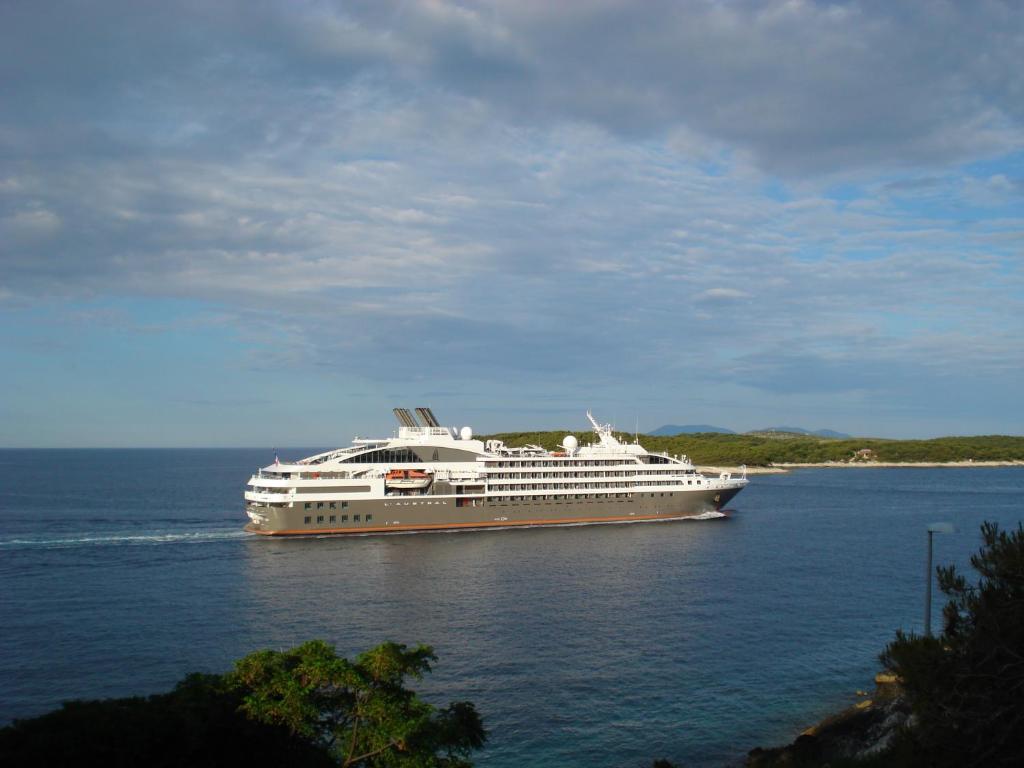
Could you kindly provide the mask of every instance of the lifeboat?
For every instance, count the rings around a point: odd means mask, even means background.
[[[423,489],[430,485],[432,479],[426,472],[419,470],[396,469],[388,472],[385,479],[385,484],[389,488],[408,490]]]

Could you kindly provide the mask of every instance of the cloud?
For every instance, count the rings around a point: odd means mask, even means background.
[[[18,242],[33,241],[54,235],[61,227],[61,220],[54,212],[46,210],[22,210],[0,219],[0,237]]]
[[[750,298],[749,294],[738,289],[725,287],[719,287],[715,288],[710,288],[697,295],[698,300],[703,300],[715,302],[728,302],[741,299]]]
[[[1000,377],[1019,374],[1022,283],[1020,17],[1008,3],[651,2],[533,3],[250,3],[11,5],[0,31],[0,75],[10,84],[0,122],[0,300],[8,307],[133,299],[200,303],[243,336],[253,368],[338,374],[356,369],[374,383],[418,375],[442,392],[451,379],[534,391],[586,381],[595,397],[628,385],[688,393],[741,381],[744,393],[856,391],[911,391],[915,370],[955,377],[968,359],[973,370]],[[101,308],[81,322],[112,323]]]
[[[1021,147],[1022,107],[1016,87],[1021,21],[1011,3],[830,4],[809,2],[646,3],[642,13],[626,2],[577,3],[553,7],[547,3],[485,3],[470,9],[447,3],[413,4],[400,17],[376,12],[353,14],[371,37],[384,25],[404,46],[380,61],[420,87],[441,88],[485,103],[508,120],[533,125],[565,120],[589,123],[626,137],[675,136],[677,149],[682,136],[745,151],[764,169],[791,174],[853,170],[874,166],[932,166]]]
[[[214,147],[229,152],[329,140],[314,117],[346,92],[374,90],[401,104],[420,94],[461,96],[508,122],[530,126],[583,122],[626,137],[672,137],[677,149],[701,154],[706,146],[730,147],[749,154],[762,169],[790,174],[857,171],[866,167],[934,166],[1020,148],[1023,110],[1019,89],[1021,17],[1011,2],[878,4],[795,2],[650,2],[640,9],[626,0],[568,4],[488,2],[470,7],[448,2],[409,3],[398,12],[388,4],[185,3],[159,8],[131,3],[89,8],[72,3],[44,14],[25,4],[8,10],[2,66],[12,87],[9,102],[35,130],[14,132],[7,141],[28,151],[49,149],[70,138],[103,152],[114,142],[153,141],[167,147]],[[85,121],[54,120],[58,111]]]

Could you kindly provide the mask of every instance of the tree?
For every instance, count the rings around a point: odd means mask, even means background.
[[[326,751],[295,735],[282,726],[270,726],[247,718],[239,709],[243,697],[226,686],[222,676],[193,674],[180,681],[173,691],[152,696],[102,700],[65,702],[60,709],[35,718],[19,720],[0,730],[0,766],[84,766],[101,765],[110,768],[149,766],[156,768],[213,768],[217,766],[244,765],[250,768],[274,768],[284,765],[305,768],[326,768],[334,763]]]
[[[469,754],[483,746],[487,734],[472,703],[456,702],[439,710],[405,687],[405,678],[422,679],[436,659],[431,647],[422,645],[410,650],[406,646],[387,642],[357,657],[354,663],[337,655],[333,647],[321,641],[311,641],[285,652],[259,651],[240,660],[231,676],[234,685],[244,692],[243,710],[255,720],[287,727],[291,733],[328,747],[344,768],[463,768],[470,765]]]
[[[937,568],[940,589],[950,598],[943,612],[943,632],[938,638],[920,637],[899,632],[880,657],[885,666],[900,677],[917,719],[912,738],[917,742],[923,760],[938,766],[1024,766],[1024,525],[1009,534],[994,523],[984,523],[981,529],[984,546],[971,559],[971,565],[981,576],[973,586],[952,566]]]

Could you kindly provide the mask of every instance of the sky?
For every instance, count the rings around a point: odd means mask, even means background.
[[[1012,0],[874,2],[750,1],[272,2],[40,2],[8,0],[0,5],[0,447],[333,446],[393,432],[392,407],[430,405],[444,424],[472,425],[477,432],[586,428],[585,410],[625,431],[696,422],[744,431],[782,424],[884,438],[1024,432],[1024,14]]]

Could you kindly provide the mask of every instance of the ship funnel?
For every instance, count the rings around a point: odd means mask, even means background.
[[[418,425],[409,410],[405,408],[394,408],[393,412],[400,424],[405,427],[417,427]]]
[[[440,427],[440,424],[429,407],[419,407],[415,408],[417,416],[423,421],[424,426],[433,427]]]

